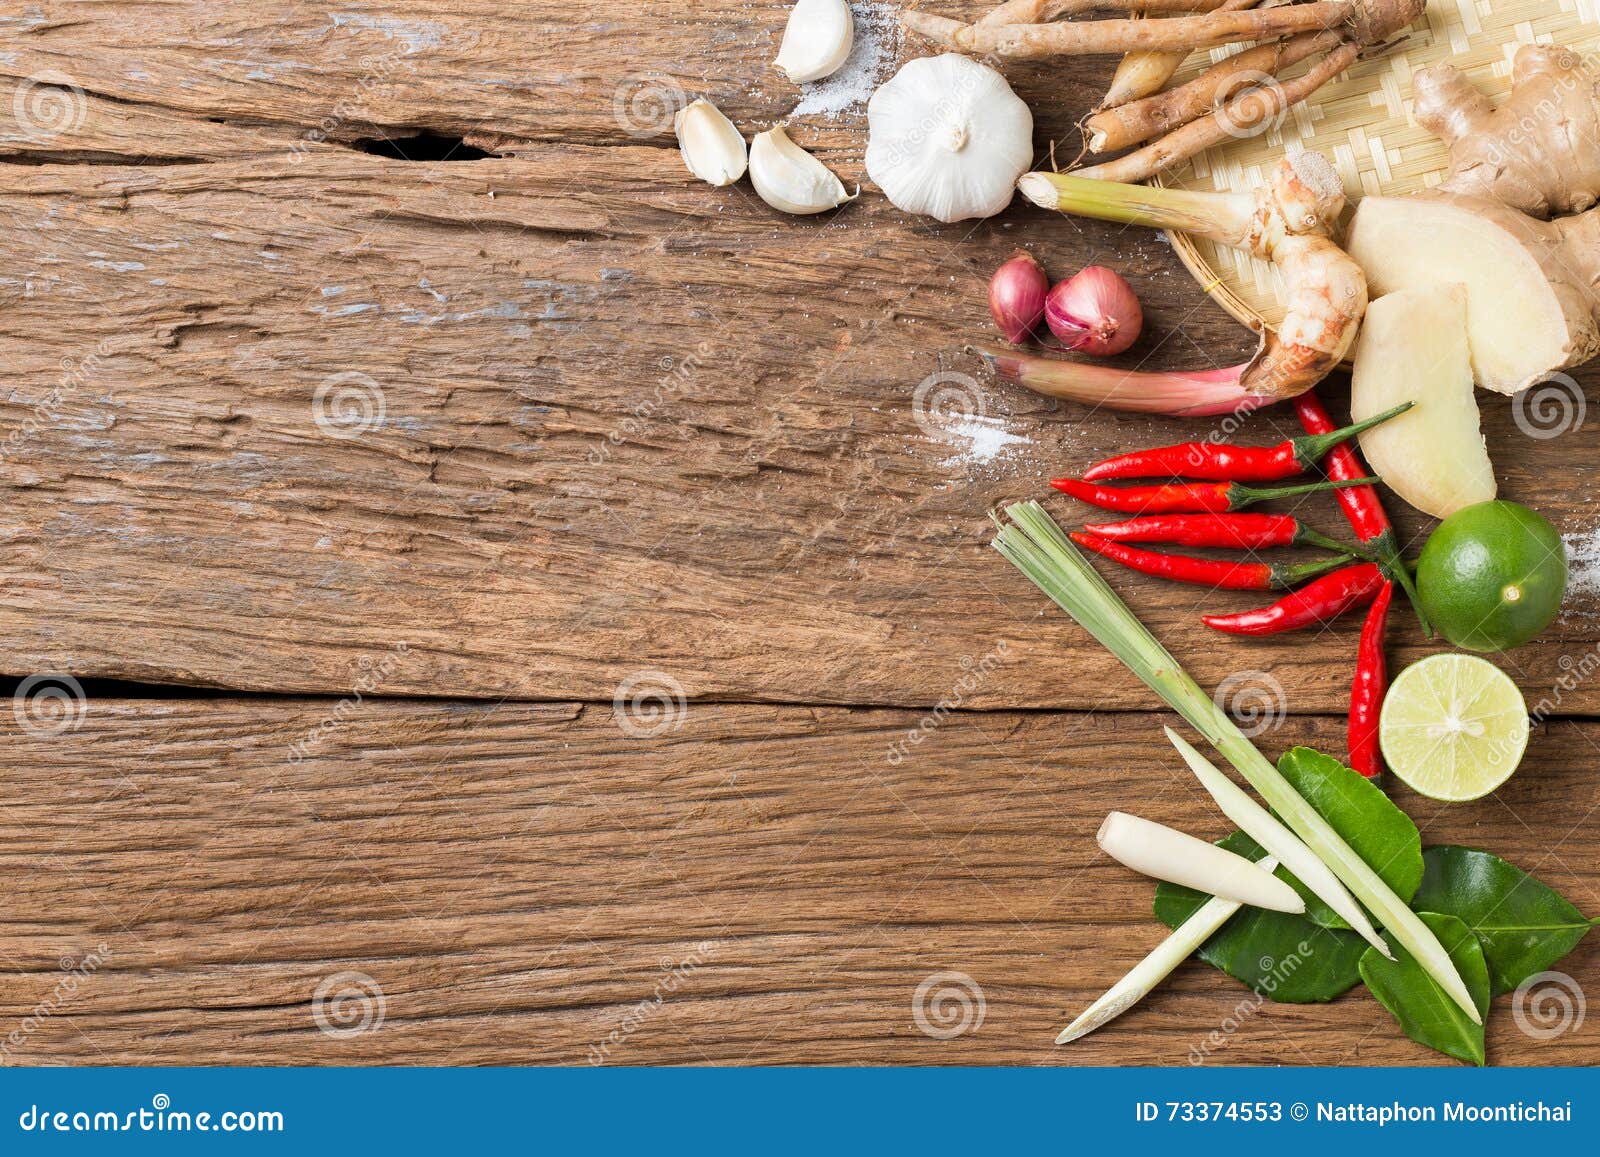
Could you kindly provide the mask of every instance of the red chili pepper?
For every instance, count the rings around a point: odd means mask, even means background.
[[[1358,487],[1338,492],[1337,499],[1348,521],[1361,541],[1371,546],[1388,578],[1400,584],[1416,612],[1426,635],[1431,638],[1433,632],[1422,610],[1410,571],[1400,551],[1396,535],[1375,487]],[[1333,421],[1314,391],[1306,391],[1294,399],[1296,413],[1304,429],[1312,435],[1324,435],[1335,431]],[[1341,442],[1325,454],[1323,468],[1328,477],[1337,480],[1350,480],[1368,477],[1353,448]]]
[[[1081,546],[1141,573],[1185,583],[1199,584],[1221,589],[1254,590],[1287,589],[1350,562],[1349,554],[1309,563],[1287,565],[1200,558],[1150,551],[1082,533],[1072,533],[1070,537]]]
[[[1414,403],[1407,402],[1365,421],[1339,429],[1296,437],[1269,447],[1240,446],[1227,443],[1190,442],[1112,457],[1091,467],[1082,475],[1087,482],[1117,478],[1170,476],[1186,478],[1252,482],[1273,481],[1303,473],[1339,444],[1412,408]]]
[[[1387,532],[1392,533],[1392,527],[1375,488],[1353,488],[1337,496],[1339,503],[1360,541],[1371,542]],[[1314,391],[1306,391],[1294,399],[1297,416],[1308,433],[1319,435],[1333,432],[1336,427]],[[1337,481],[1367,477],[1366,473],[1352,448],[1340,442],[1327,451],[1323,465],[1326,474]]]
[[[1333,572],[1311,582],[1268,606],[1228,615],[1205,615],[1201,620],[1208,626],[1227,633],[1249,635],[1273,635],[1328,622],[1351,609],[1371,601],[1386,580],[1376,564],[1361,562]]]
[[[1257,502],[1344,487],[1370,486],[1374,479],[1314,483],[1280,488],[1258,488],[1235,482],[1174,483],[1120,488],[1084,482],[1073,478],[1061,478],[1050,481],[1053,487],[1085,502],[1105,508],[1127,513],[1228,512],[1238,510]]]
[[[1394,586],[1393,582],[1385,582],[1369,610],[1360,637],[1357,665],[1351,691],[1347,738],[1351,767],[1366,778],[1375,779],[1381,776],[1383,768],[1378,739],[1379,713],[1387,688],[1387,671],[1384,650],[1384,634]]]
[[[1186,546],[1249,549],[1310,545],[1345,553],[1360,553],[1304,525],[1293,515],[1258,513],[1158,515],[1108,523],[1086,523],[1083,531],[1105,538],[1122,542],[1173,543]]]

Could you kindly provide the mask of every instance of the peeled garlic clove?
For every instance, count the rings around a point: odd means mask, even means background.
[[[794,143],[781,125],[756,136],[750,146],[749,169],[752,183],[763,200],[774,208],[794,215],[806,215],[820,213],[853,199],[858,194],[848,194],[839,179],[818,160]]]
[[[818,80],[831,74],[843,65],[853,46],[853,19],[847,0],[798,0],[791,11],[775,63],[795,84]]]
[[[709,101],[701,97],[676,113],[674,125],[682,156],[689,171],[695,176],[715,186],[727,186],[739,180],[747,169],[747,155],[745,141],[736,126]]]

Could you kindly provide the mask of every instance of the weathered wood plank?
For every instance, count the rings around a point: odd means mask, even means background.
[[[410,644],[386,693],[605,698],[633,671],[663,669],[693,697],[930,704],[949,694],[968,662],[1007,647],[966,701],[988,706],[1148,707],[1152,700],[1028,590],[987,548],[987,508],[1110,451],[1200,434],[1195,424],[1084,412],[993,383],[956,378],[954,420],[915,403],[917,384],[942,371],[977,371],[955,351],[987,328],[981,287],[988,269],[1022,238],[1064,269],[1097,257],[1113,260],[1144,288],[1151,334],[1132,359],[1157,364],[1237,357],[1247,344],[1150,236],[1016,211],[973,229],[930,230],[869,199],[826,221],[784,221],[745,194],[693,186],[664,149],[537,146],[515,159],[413,165],[342,150],[166,167],[0,166],[0,353],[6,364],[0,622],[3,669],[336,693],[351,685],[360,658]],[[1340,710],[1355,626],[1269,645],[1220,642],[1194,621],[1200,607],[1249,605],[1250,597],[1118,580],[1132,602],[1210,684],[1246,668],[1270,671],[1296,710]],[[1509,494],[1548,510],[1565,529],[1586,530],[1594,516],[1578,472],[1597,436],[1594,423],[1547,442],[1520,435],[1505,404],[1490,404],[1487,429]],[[1593,589],[1557,633],[1511,658],[1535,702],[1596,642]],[[1563,711],[1594,711],[1600,696],[1585,680],[1562,698]],[[1291,418],[1269,412],[1247,430],[1264,441],[1290,432]],[[979,444],[964,435],[973,413],[990,421]]]
[[[227,5],[177,6],[139,1],[86,6],[68,1],[35,4],[0,25],[7,35],[0,76],[53,78],[126,106],[274,128],[301,137],[341,141],[425,131],[462,137],[493,150],[552,140],[594,144],[669,143],[672,108],[695,95],[708,95],[741,125],[765,127],[792,117],[804,94],[772,66],[789,8],[782,0],[662,0],[618,6],[589,2],[506,5],[500,0],[392,0],[358,7],[328,0],[262,0],[243,8]],[[1043,139],[1075,138],[1075,119],[1102,91],[1113,61],[1104,57],[1064,70],[1053,62],[1011,68],[1014,85],[1038,112]],[[857,4],[859,40],[873,42],[882,79],[899,52],[921,55],[927,48],[900,35],[893,19],[898,3]],[[799,116],[832,144],[859,153],[855,134],[864,121],[864,98],[841,111]],[[7,142],[20,153],[69,148],[70,140],[25,138]],[[943,11],[977,13],[988,5],[977,2],[942,4]]]
[[[887,753],[919,724],[914,712],[694,705],[651,738],[630,736],[607,709],[569,705],[223,700],[95,701],[74,728],[53,736],[10,731],[0,766],[0,841],[9,897],[0,921],[0,1039],[14,1062],[321,1063],[720,1062],[1184,1064],[1247,994],[1218,973],[1191,963],[1127,1019],[1065,1051],[1049,1044],[1055,1030],[1160,937],[1146,910],[1151,887],[1098,855],[1091,836],[1104,811],[1119,805],[1205,835],[1226,830],[1165,749],[1153,714],[952,713],[894,763]],[[1496,850],[1599,913],[1594,725],[1556,722],[1538,732],[1525,769],[1492,801],[1446,807],[1402,796],[1430,842],[1463,842]],[[1224,1063],[1434,1063],[1358,991],[1326,1007],[1248,1007],[1213,1059]],[[1549,1042],[1525,1037],[1502,997],[1491,1020],[1491,1058],[1498,1064],[1595,1063],[1600,1032],[1595,1020]],[[927,978],[959,972],[983,993],[983,1022],[945,1041],[919,1030],[912,1001]],[[331,976],[382,990],[382,1024],[346,1037],[318,1031],[312,993]],[[1338,721],[1293,719],[1261,739],[1270,752],[1300,741],[1337,746]],[[1600,940],[1592,939],[1559,966],[1592,992],[1600,979]]]

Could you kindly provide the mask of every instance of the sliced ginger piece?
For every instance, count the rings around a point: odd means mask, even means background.
[[[1600,351],[1600,335],[1595,316],[1596,299],[1585,284],[1600,258],[1591,234],[1597,223],[1591,213],[1547,223],[1487,200],[1449,194],[1422,194],[1405,197],[1367,197],[1360,202],[1347,235],[1347,250],[1366,273],[1373,296],[1458,283],[1465,286],[1472,362],[1478,386],[1512,395],[1558,370],[1585,362]]]
[[[1372,470],[1405,501],[1429,515],[1442,518],[1463,507],[1495,498],[1496,484],[1480,427],[1468,346],[1468,291],[1458,283],[1392,293],[1370,302],[1355,348],[1351,405],[1352,419],[1359,422],[1409,400],[1415,408],[1360,435],[1360,446]]]

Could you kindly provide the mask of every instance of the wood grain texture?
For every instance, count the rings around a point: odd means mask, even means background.
[[[339,6],[42,5],[16,25],[0,95],[11,164],[0,165],[0,421],[3,670],[338,694],[368,659],[406,640],[413,656],[384,688],[394,694],[606,699],[636,670],[665,670],[694,698],[917,705],[939,702],[968,661],[1007,641],[1007,657],[969,700],[985,707],[1147,708],[1152,702],[1015,578],[988,550],[986,510],[1113,450],[1206,434],[1194,424],[1087,412],[980,379],[954,378],[951,414],[914,404],[930,374],[978,372],[961,346],[989,333],[982,288],[989,270],[1021,241],[1061,273],[1100,260],[1126,271],[1144,295],[1150,327],[1128,364],[1216,366],[1243,356],[1249,336],[1201,296],[1165,246],[1149,233],[1057,218],[1020,206],[993,221],[942,228],[903,217],[874,195],[823,221],[782,218],[740,188],[717,191],[691,181],[665,136],[615,138],[614,90],[652,63],[687,88],[764,95],[729,108],[746,124],[780,115],[792,94],[767,72],[763,52],[729,52],[726,36],[776,26],[782,7],[736,6],[690,20],[683,5],[648,6],[624,51],[596,10],[542,4],[499,24],[498,6],[407,3],[351,14]],[[1271,671],[1297,710],[1339,711],[1356,627],[1270,645],[1221,643],[1195,621],[1199,609],[1249,605],[1250,598],[1122,579],[1131,601],[1210,684],[1246,668]],[[1595,516],[1577,472],[1594,448],[1594,424],[1546,442],[1519,434],[1506,403],[1490,402],[1486,426],[1508,494],[1547,509],[1565,531],[1587,532]],[[467,106],[504,156],[462,163],[404,163],[343,147],[376,133],[466,132]],[[1595,593],[1586,592],[1560,630],[1511,659],[1535,701],[1597,641]],[[1040,142],[1063,132],[1073,84],[1097,83],[1104,62],[1015,71],[1041,111]],[[860,112],[796,130],[856,180],[863,137]],[[351,71],[386,42],[417,47],[405,69],[370,87]],[[1242,435],[1266,442],[1293,431],[1286,415],[1261,414]],[[1564,712],[1593,712],[1600,696],[1587,680],[1562,696]],[[993,445],[979,448],[965,432],[978,414]],[[39,86],[65,70],[82,91]],[[338,106],[327,141],[305,141]],[[1317,503],[1326,530],[1342,529],[1329,503]],[[535,124],[558,103],[572,114]]]
[[[767,66],[784,19],[780,1],[611,5],[429,0],[35,3],[0,14],[0,671],[324,695],[94,700],[74,729],[0,710],[0,846],[10,892],[0,920],[0,1060],[15,1062],[1185,1063],[1246,992],[1193,964],[1124,1022],[1064,1052],[1052,1032],[1158,939],[1146,886],[1093,854],[1092,829],[1113,805],[1202,832],[1223,830],[1160,743],[1151,698],[989,550],[987,510],[1107,453],[1207,434],[1194,423],[1086,412],[983,380],[961,347],[987,333],[987,273],[1021,243],[1061,275],[1093,261],[1117,266],[1141,289],[1148,331],[1125,364],[1172,367],[1238,361],[1251,338],[1202,297],[1158,237],[1016,208],[991,221],[944,227],[901,217],[873,192],[826,220],[784,219],[741,188],[717,191],[689,180],[665,130],[678,95],[708,93],[747,130],[783,119],[797,95]],[[1595,712],[1600,598],[1587,586],[1548,639],[1506,658],[1545,722],[1526,769],[1494,801],[1445,809],[1407,799],[1430,839],[1492,847],[1599,913],[1593,767],[1600,725],[1559,718]],[[1356,627],[1257,646],[1204,633],[1196,611],[1249,600],[1116,577],[1120,589],[1202,679],[1291,714],[1266,747],[1307,740],[1335,751]],[[1246,1016],[1217,1058],[1258,1063],[1434,1063],[1355,994],[1325,1008],[1267,1007]],[[1535,439],[1492,399],[1484,420],[1505,490],[1584,535],[1599,521],[1587,477],[1596,426]],[[1075,152],[1074,121],[1104,87],[1109,59],[1007,69],[1037,114],[1036,144]],[[955,970],[983,989],[983,1024],[946,1041],[919,1030],[912,1011],[919,984]],[[1598,1022],[1547,1043],[1520,1034],[1501,1000],[1490,1035],[1496,1063],[1593,1063]],[[860,108],[794,129],[852,184],[863,178]],[[364,1006],[336,1000],[364,976],[383,991],[381,1026],[332,1035]],[[1295,432],[1287,415],[1260,414],[1243,433],[1262,442]],[[1592,940],[1562,966],[1592,990],[1600,960]],[[369,151],[432,156],[456,139],[483,159],[409,162]],[[918,387],[937,373],[951,390],[948,409],[916,403]],[[1429,649],[1402,621],[1396,664]],[[1343,534],[1331,504],[1302,511]]]
[[[326,701],[94,701],[75,729],[53,736],[9,735],[0,769],[0,842],[9,894],[0,925],[0,1039],[35,1017],[8,1059],[20,1062],[740,1063],[1182,1064],[1249,994],[1217,972],[1191,963],[1134,1012],[1070,1049],[1053,1048],[1053,1033],[1163,935],[1147,911],[1151,885],[1100,856],[1091,837],[1105,811],[1118,805],[1207,836],[1227,829],[1161,741],[1155,714],[952,713],[896,764],[886,756],[920,718],[905,711],[694,705],[651,740],[629,737],[609,708],[570,704],[499,706],[361,702],[295,761],[286,754],[332,712]],[[1444,806],[1401,795],[1429,842],[1463,842],[1493,849],[1600,913],[1594,760],[1600,725],[1559,722],[1540,730],[1524,770],[1490,801]],[[1434,1064],[1359,990],[1325,1007],[1267,1005],[1241,1015],[1215,1063]],[[1489,1037],[1495,1064],[1573,1064],[1600,1061],[1600,1022],[1539,1042],[1519,1032],[1507,996],[1495,1002]],[[918,985],[943,972],[961,972],[984,994],[982,1022],[946,1041],[924,1034],[912,1014]],[[382,990],[382,1025],[344,1038],[318,1030],[312,993],[329,977],[354,971]],[[1338,743],[1336,722],[1292,720],[1261,738],[1272,754],[1296,742]],[[1600,982],[1600,939],[1592,937],[1560,966],[1593,994]],[[105,958],[40,1017],[63,973],[105,944]]]

